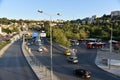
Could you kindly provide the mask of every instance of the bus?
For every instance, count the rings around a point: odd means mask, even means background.
[[[105,45],[107,45],[103,42],[89,42],[88,44],[87,42],[87,47],[88,49],[93,48],[105,48]]]
[[[105,45],[104,41],[103,43],[101,39],[95,39],[91,38],[86,40],[86,44],[88,49],[93,48],[105,48],[106,43]]]

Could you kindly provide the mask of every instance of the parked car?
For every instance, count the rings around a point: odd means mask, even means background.
[[[71,54],[70,50],[68,49],[63,53],[67,56],[70,56]]]
[[[84,69],[75,69],[74,72],[75,75],[83,78],[90,78],[91,76],[91,72],[88,71]]]
[[[77,63],[78,63],[78,59],[76,55],[72,55],[67,57],[68,62]]]
[[[73,45],[79,45],[79,41],[75,40],[70,40],[72,46]]]

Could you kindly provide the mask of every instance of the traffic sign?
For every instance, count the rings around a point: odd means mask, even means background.
[[[40,33],[40,37],[46,37],[46,33]]]
[[[34,32],[32,35],[32,37],[38,37],[40,35],[38,33]]]

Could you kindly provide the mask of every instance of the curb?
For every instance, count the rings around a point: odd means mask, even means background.
[[[4,53],[14,42],[10,42],[10,43],[3,47],[0,51],[0,56],[1,58]]]
[[[118,69],[119,68],[114,68],[108,69],[110,68],[106,65],[100,64],[101,59],[98,55],[98,52],[95,60],[95,62],[96,66],[102,69],[103,70],[116,75],[120,77],[120,71],[119,73],[120,68]]]
[[[25,57],[27,61],[31,68],[38,78],[40,80],[51,80],[49,72],[50,73],[49,69],[48,71],[47,68],[38,61],[37,60],[33,54],[32,55],[31,49],[29,49],[26,45],[25,47],[25,43],[23,39],[22,48],[23,54]],[[57,76],[53,74],[53,76],[55,80],[59,80],[59,78],[57,78]]]
[[[24,55],[28,63],[35,74],[38,78],[40,80],[49,80],[44,78],[47,78],[42,74],[44,73],[41,73],[40,69],[37,65],[36,67],[36,63],[35,65],[28,52],[28,51],[25,50],[24,42],[23,40],[22,47],[23,55]]]

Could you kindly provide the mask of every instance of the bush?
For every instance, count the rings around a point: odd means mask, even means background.
[[[5,46],[10,43],[10,42],[9,38],[8,40],[1,42],[0,43],[0,50]]]
[[[114,45],[114,50],[119,50],[119,45],[117,44]]]

